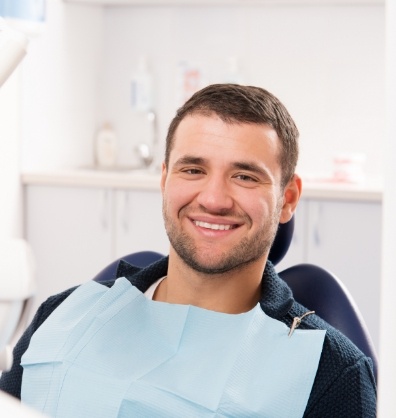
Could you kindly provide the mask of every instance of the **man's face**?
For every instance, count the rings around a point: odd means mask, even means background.
[[[167,170],[163,165],[161,184],[163,195],[163,212],[166,229],[172,248],[186,264],[195,270],[208,274],[217,274],[240,268],[258,260],[265,260],[276,232],[282,210],[283,198],[281,187],[281,170],[278,158],[280,145],[276,131],[267,125],[226,123],[216,116],[191,115],[183,119],[176,132]]]

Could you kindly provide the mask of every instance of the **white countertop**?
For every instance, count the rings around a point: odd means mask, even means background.
[[[21,173],[22,185],[64,186],[75,187],[89,187],[122,189],[151,190],[160,190],[160,177],[159,173],[140,170],[130,171],[126,170],[114,171],[79,168],[77,169],[62,169],[43,171],[32,171]],[[305,198],[362,201],[368,201],[381,202],[383,189],[382,185],[380,181],[358,184],[327,181],[314,181],[303,178],[303,190],[302,197]]]
[[[61,169],[46,171],[34,171],[22,173],[22,183],[26,185],[70,186],[75,187],[94,187],[103,188],[126,189],[153,190],[160,190],[160,177],[159,173],[151,172],[144,170],[136,170],[132,171],[128,170],[98,170],[92,169],[78,168],[76,169]]]

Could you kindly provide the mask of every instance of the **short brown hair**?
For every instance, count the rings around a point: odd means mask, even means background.
[[[262,88],[251,86],[244,86],[233,84],[212,84],[197,92],[178,110],[169,127],[166,140],[165,163],[168,168],[168,165],[171,151],[173,146],[175,133],[180,123],[186,116],[194,114],[210,115],[215,114],[226,123],[244,123],[265,124],[270,126],[276,131],[281,143],[280,162],[282,173],[282,186],[284,187],[293,177],[298,158],[298,142],[299,132],[293,120],[284,105],[273,95]]]

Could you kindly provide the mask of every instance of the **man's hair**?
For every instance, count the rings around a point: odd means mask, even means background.
[[[298,142],[299,132],[293,120],[284,105],[273,95],[264,89],[257,87],[232,84],[212,84],[197,92],[179,109],[170,124],[166,140],[165,161],[166,167],[168,167],[170,155],[174,144],[175,133],[181,121],[187,116],[195,114],[210,116],[214,114],[227,123],[246,123],[270,125],[276,132],[280,141],[280,150],[279,161],[282,172],[282,188],[293,178],[298,156]]]

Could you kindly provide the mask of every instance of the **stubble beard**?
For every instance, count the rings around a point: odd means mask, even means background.
[[[262,227],[252,238],[246,237],[232,248],[219,255],[217,252],[213,255],[215,251],[211,252],[209,247],[203,254],[199,254],[199,250],[191,237],[180,229],[167,213],[165,199],[163,203],[163,216],[166,230],[170,243],[175,251],[185,264],[195,271],[208,275],[221,275],[228,272],[242,269],[246,266],[256,261],[269,252],[277,231],[281,208],[280,198],[275,210]]]

